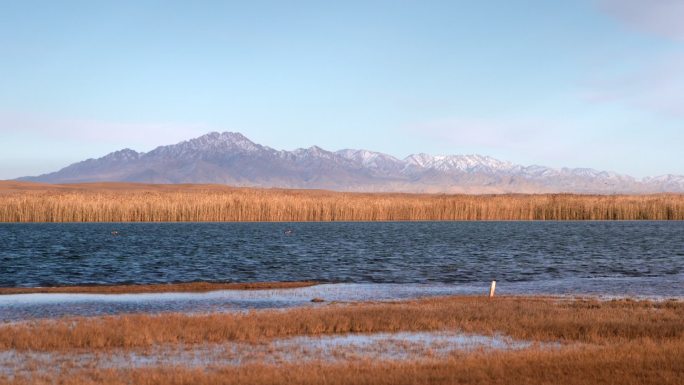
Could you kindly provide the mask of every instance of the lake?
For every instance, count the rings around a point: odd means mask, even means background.
[[[67,224],[0,224],[0,287],[23,287],[70,285],[156,283],[199,281],[255,282],[260,281],[321,281],[322,285],[306,288],[259,291],[225,291],[206,293],[125,294],[121,295],[70,294],[29,294],[0,296],[0,319],[5,321],[74,315],[95,315],[143,312],[152,313],[170,311],[197,312],[301,306],[313,306],[310,299],[319,297],[329,301],[359,301],[404,299],[443,295],[485,295],[491,281],[497,280],[497,294],[529,294],[630,296],[659,298],[684,297],[684,222],[374,222],[370,223],[89,223]]]
[[[633,294],[675,296],[684,296],[682,280],[684,272],[684,222],[374,222],[370,223],[89,223],[67,224],[0,224],[0,286],[46,286],[61,285],[184,282],[193,281],[228,281],[235,282],[312,280],[331,283],[441,284],[458,285],[481,284],[497,279],[502,290],[515,288],[518,292],[580,293]]]

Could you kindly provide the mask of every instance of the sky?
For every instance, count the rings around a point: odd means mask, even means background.
[[[69,164],[124,148],[146,151],[215,131],[238,131],[258,143],[285,150],[317,145],[327,149],[362,148],[388,153],[401,158],[413,153],[446,154],[481,154],[525,165],[537,164],[553,167],[589,167],[643,177],[684,172],[684,0],[502,0],[468,1],[447,0],[243,1],[0,1],[0,180],[55,171]]]

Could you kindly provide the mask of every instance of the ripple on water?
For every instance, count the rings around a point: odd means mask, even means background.
[[[208,281],[220,282],[287,281],[312,281],[355,283],[394,283],[477,284],[495,279],[502,282],[540,282],[558,279],[577,280],[600,277],[611,278],[652,277],[656,278],[632,289],[637,294],[648,295],[650,284],[661,278],[684,273],[683,241],[684,222],[400,222],[350,223],[142,223],[0,224],[0,287]],[[682,291],[662,286],[660,295],[682,295]],[[292,236],[283,235],[284,229],[292,229]]]

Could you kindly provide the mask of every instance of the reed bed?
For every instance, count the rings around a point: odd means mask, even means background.
[[[621,342],[642,338],[658,341],[676,340],[684,344],[684,303],[677,301],[652,302],[648,301],[618,300],[603,302],[595,300],[561,300],[552,298],[502,297],[491,299],[480,297],[444,297],[391,303],[334,304],[313,308],[301,308],[286,310],[255,311],[247,313],[216,313],[200,315],[174,314],[152,315],[131,315],[34,321],[0,325],[0,350],[60,351],[74,349],[85,349],[103,351],[115,349],[147,348],[167,344],[186,344],[219,343],[232,341],[249,342],[267,342],[272,339],[301,335],[324,335],[344,333],[358,333],[449,330],[490,335],[502,333],[516,339],[546,342],[572,342],[598,344]]]
[[[238,188],[216,185],[149,185],[114,183],[96,184],[54,185],[12,182],[0,182],[0,222],[190,222],[293,221],[444,221],[467,220],[684,220],[684,194],[629,195],[589,195],[555,194],[525,195],[521,194],[489,195],[400,194],[392,193],[350,193],[315,190],[297,190]]]
[[[191,369],[178,366],[137,369],[95,369],[73,372],[67,363],[56,369],[44,371],[36,367],[36,374],[15,378],[3,378],[0,373],[0,383],[11,385],[36,385],[59,384],[82,385],[100,384],[117,385],[198,385],[231,384],[269,385],[280,384],[303,385],[325,384],[332,385],[353,384],[376,385],[429,385],[438,384],[511,385],[588,385],[614,384],[619,385],[681,385],[684,374],[684,345],[677,343],[656,344],[647,340],[638,340],[629,343],[606,347],[567,348],[560,350],[528,350],[517,352],[476,353],[469,355],[457,355],[444,360],[429,362],[367,362],[344,364],[313,363],[274,365],[249,365],[238,367],[208,368]]]
[[[294,309],[283,311],[259,311],[242,314],[218,314],[191,316],[178,314],[125,316],[67,319],[0,325],[0,351],[45,351],[55,355],[55,366],[37,366],[17,375],[10,376],[0,372],[0,383],[20,385],[29,384],[204,384],[452,384],[681,384],[684,372],[684,304],[680,301],[652,301],[573,299],[530,297],[504,297],[491,299],[477,297],[444,297],[392,303],[374,303],[333,305],[310,309]],[[458,352],[446,357],[418,357],[412,361],[382,361],[358,360],[339,363],[317,361],[253,364],[237,366],[223,366],[219,363],[197,368],[181,365],[145,368],[116,368],[82,367],[69,361],[69,352],[93,352],[107,361],[107,352],[116,349],[144,351],[149,348],[173,343],[181,347],[215,342],[236,341],[261,342],[281,336],[300,335],[317,335],[356,332],[395,331],[400,330],[451,330],[487,334],[502,333],[520,339],[561,342],[556,349],[539,346],[517,351],[492,351]]]

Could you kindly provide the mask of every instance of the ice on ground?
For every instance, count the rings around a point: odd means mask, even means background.
[[[151,349],[128,351],[117,350],[106,353],[80,352],[36,352],[8,351],[0,352],[0,373],[10,376],[21,374],[31,374],[35,368],[58,368],[62,366],[73,369],[86,368],[133,368],[167,366],[202,367],[215,367],[254,364],[276,364],[318,361],[333,362],[348,362],[358,360],[389,361],[415,361],[442,358],[457,352],[470,352],[476,350],[504,350],[525,349],[534,345],[528,341],[521,341],[498,335],[491,336],[440,331],[436,332],[410,332],[308,336],[299,336],[277,339],[262,343],[229,342],[222,344],[156,347]]]

